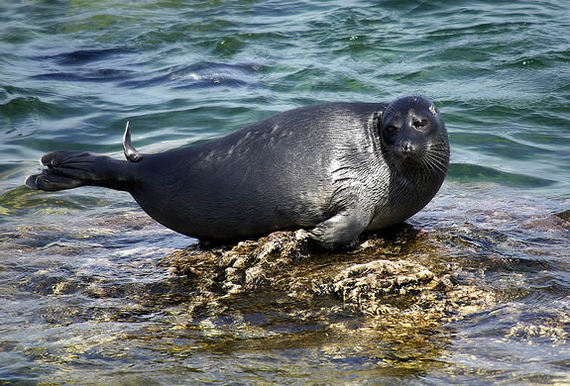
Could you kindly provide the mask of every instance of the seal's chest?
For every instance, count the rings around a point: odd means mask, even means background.
[[[434,184],[430,182],[407,178],[400,176],[391,181],[387,194],[378,202],[375,210],[373,219],[367,229],[381,229],[396,225],[404,221],[418,212],[433,198],[437,189],[432,188]]]

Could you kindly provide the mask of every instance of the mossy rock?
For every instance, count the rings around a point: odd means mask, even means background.
[[[450,321],[492,305],[496,300],[491,292],[460,280],[454,274],[456,265],[445,256],[447,246],[436,235],[416,230],[408,225],[380,236],[372,234],[367,236],[352,250],[333,252],[314,251],[309,246],[306,231],[286,232],[276,232],[256,240],[243,241],[234,246],[220,247],[197,246],[191,249],[176,252],[165,260],[176,274],[186,275],[196,284],[190,302],[201,308],[204,302],[230,301],[232,296],[260,293],[264,291],[283,294],[299,303],[341,307],[346,311],[385,319],[389,314],[396,324],[398,318],[416,323],[422,320],[429,323]]]

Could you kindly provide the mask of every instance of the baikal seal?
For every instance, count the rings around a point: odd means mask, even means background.
[[[96,186],[129,192],[145,212],[161,224],[176,231],[205,241],[226,242],[264,235],[277,230],[307,229],[308,237],[319,246],[330,249],[352,244],[363,231],[386,228],[402,222],[419,211],[435,196],[447,174],[450,153],[447,131],[439,111],[432,102],[420,95],[398,98],[390,103],[329,103],[297,108],[276,115],[222,137],[155,154],[140,153],[132,144],[129,123],[126,128],[123,143],[126,161],[86,152],[60,150],[46,154],[41,159],[44,170],[25,179],[27,187],[48,191],[56,191],[84,186]]]

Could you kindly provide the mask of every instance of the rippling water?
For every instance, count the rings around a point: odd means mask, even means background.
[[[570,5],[565,1],[474,2],[342,1],[70,1],[61,2],[31,1],[4,2],[0,7],[0,328],[0,381],[185,383],[190,381],[285,382],[381,381],[434,382],[569,382],[570,272],[568,262],[570,219],[564,212],[570,209]],[[218,136],[275,113],[298,106],[327,101],[384,102],[407,94],[423,94],[437,102],[450,132],[452,159],[448,179],[436,200],[410,221],[414,226],[462,240],[452,256],[483,285],[496,290],[502,300],[498,306],[454,323],[431,338],[437,350],[425,349],[412,367],[405,364],[408,353],[390,351],[378,341],[354,346],[352,341],[330,337],[322,330],[275,317],[279,309],[268,306],[269,312],[240,308],[248,323],[222,318],[191,318],[185,314],[190,283],[159,264],[166,255],[195,241],[160,227],[143,215],[127,194],[88,188],[51,194],[30,191],[22,186],[25,175],[37,170],[40,154],[55,149],[78,149],[121,156],[120,138],[126,120],[131,120],[135,145],[148,153]]]

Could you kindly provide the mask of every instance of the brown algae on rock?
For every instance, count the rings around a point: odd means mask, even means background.
[[[289,313],[312,315],[317,314],[325,321],[327,313],[333,314],[340,311],[366,317],[365,324],[414,331],[459,319],[466,315],[492,306],[496,301],[492,292],[457,278],[456,264],[444,255],[448,247],[434,235],[406,226],[380,238],[373,234],[353,250],[330,253],[312,251],[307,245],[306,231],[276,232],[256,240],[248,240],[229,247],[200,247],[179,251],[166,258],[164,262],[177,274],[185,275],[194,281],[195,288],[189,300],[191,310],[208,309],[216,314],[231,306],[232,298],[255,296],[260,293],[275,294],[296,306],[287,308]],[[329,327],[335,327],[332,320]]]

